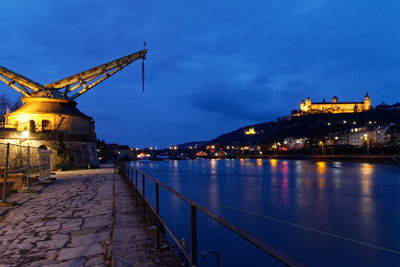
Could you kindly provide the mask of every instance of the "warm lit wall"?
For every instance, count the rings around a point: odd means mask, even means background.
[[[69,100],[40,97],[30,97],[21,99],[24,103],[22,107],[15,111],[6,115],[6,124],[8,128],[14,128],[19,131],[23,131],[25,130],[38,132],[47,131],[56,131],[68,134],[76,134],[94,136],[94,123],[92,119],[81,112],[76,107],[77,103]]]
[[[363,102],[348,102],[344,103],[336,102],[322,102],[312,103],[310,99],[307,99],[307,101],[300,104],[300,110],[304,113],[322,112],[325,113],[346,113],[359,112],[366,111],[371,109],[371,102],[369,98],[365,98]],[[357,109],[354,107],[357,106]]]
[[[22,114],[20,115],[14,115],[8,116],[7,121],[7,125],[11,127],[11,128],[15,128],[19,131],[30,130],[30,122],[32,119],[35,123],[35,131],[40,132],[44,130],[56,130],[72,134],[86,134],[91,135],[93,131],[92,123],[90,119],[84,118],[77,116],[72,116],[53,114]],[[44,128],[42,124],[44,119],[50,122],[48,127]]]

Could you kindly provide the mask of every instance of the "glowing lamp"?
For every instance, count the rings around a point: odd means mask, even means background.
[[[29,137],[29,131],[25,130],[22,132],[22,138],[26,138],[25,139]]]

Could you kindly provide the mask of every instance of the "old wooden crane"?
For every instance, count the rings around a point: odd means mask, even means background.
[[[4,127],[6,131],[0,131],[0,138],[4,142],[16,143],[21,141],[21,132],[29,132],[29,139],[25,135],[24,144],[38,147],[42,146],[53,150],[53,167],[60,165],[68,165],[81,167],[91,165],[99,165],[96,150],[96,138],[93,119],[77,109],[75,99],[91,89],[138,59],[145,59],[148,50],[144,49],[126,56],[54,82],[46,85],[40,84],[0,65],[0,80],[8,85],[23,95],[21,99],[23,103],[22,107],[13,112],[6,115]]]

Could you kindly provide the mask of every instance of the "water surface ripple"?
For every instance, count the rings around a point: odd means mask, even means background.
[[[251,234],[309,266],[400,266],[400,166],[361,163],[319,162],[292,160],[259,159],[249,160],[210,160],[198,159],[183,161],[139,161],[132,164],[183,194],[235,224]],[[220,249],[222,266],[264,266],[275,262],[272,259],[246,243],[205,216],[199,216],[199,250]],[[165,192],[161,192],[161,211],[163,216],[179,236],[189,240],[188,207],[181,201]],[[210,254],[206,257],[200,257],[200,266],[215,266],[215,255]],[[147,183],[149,197],[153,199],[151,183]]]

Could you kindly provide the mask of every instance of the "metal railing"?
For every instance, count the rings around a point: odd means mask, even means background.
[[[188,263],[192,266],[197,266],[197,255],[202,253],[197,252],[197,215],[199,211],[206,215],[213,220],[217,222],[262,251],[274,258],[278,261],[288,266],[306,266],[286,254],[276,249],[262,241],[258,238],[250,234],[213,212],[201,206],[170,187],[162,183],[153,177],[131,166],[128,166],[128,162],[115,162],[115,170],[120,170],[129,180],[135,188],[137,192],[143,200],[142,215],[143,219],[146,220],[146,205],[152,212],[158,221],[156,228],[156,245],[158,249],[160,245],[160,238],[162,231],[162,227],[165,229],[173,241],[179,249]],[[187,252],[185,246],[176,236],[171,229],[160,215],[160,187],[161,187],[190,205],[190,253]],[[155,207],[153,207],[148,199],[146,199],[146,178],[155,184]],[[140,191],[138,180],[141,176],[141,189]]]
[[[0,192],[1,196],[1,202],[6,203],[7,196],[14,191],[19,192],[23,190],[29,190],[32,185],[51,176],[51,162],[52,154],[50,150],[40,148],[31,146],[26,146],[8,143],[0,143],[0,184],[2,188]]]

